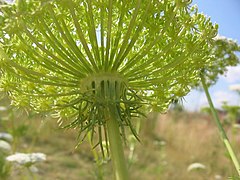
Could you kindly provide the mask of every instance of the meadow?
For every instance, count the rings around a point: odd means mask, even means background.
[[[160,179],[169,180],[213,180],[226,179],[235,175],[235,170],[221,141],[214,123],[208,114],[198,113],[191,113],[184,111],[180,112],[176,111],[171,111],[165,114],[150,113],[146,118],[142,118],[140,134],[141,142],[138,142],[130,137],[128,143],[125,147],[125,154],[128,159],[128,166],[131,179],[148,180],[156,180]],[[37,114],[28,114],[23,110],[10,110],[1,111],[0,132],[7,132],[13,135],[12,152],[22,152],[27,153],[36,152],[40,152],[47,155],[47,160],[36,165],[38,170],[33,177],[29,175],[28,170],[11,164],[10,173],[6,179],[15,180],[35,179],[38,180],[63,180],[67,179],[72,180],[77,180],[81,179],[86,180],[102,179],[111,180],[114,176],[111,161],[107,158],[101,161],[100,166],[97,166],[89,143],[86,141],[76,148],[78,141],[76,138],[78,132],[74,130],[64,130],[59,128],[55,119]],[[236,152],[239,156],[240,134],[240,130],[228,124],[224,126]],[[188,166],[193,163],[201,163],[204,168],[188,171]],[[97,147],[95,152],[99,154]]]

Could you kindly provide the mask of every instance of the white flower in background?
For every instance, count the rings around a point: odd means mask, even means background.
[[[215,180],[219,180],[223,179],[221,175],[215,175]]]
[[[20,165],[27,166],[31,166],[33,164],[47,160],[46,159],[46,155],[42,153],[16,153],[12,155],[11,155],[6,158],[7,161],[14,162]]]
[[[154,143],[156,145],[165,146],[166,145],[166,141],[162,140],[155,140]]]
[[[240,124],[236,124],[238,123],[234,124],[233,123],[233,127],[237,129],[240,129]]]
[[[8,109],[4,106],[0,106],[0,111],[6,111]]]
[[[0,139],[5,140],[9,142],[12,142],[13,140],[13,136],[11,134],[3,132],[0,132]]]
[[[11,151],[11,145],[7,142],[3,140],[0,140],[0,151],[9,152]]]
[[[39,171],[39,170],[35,165],[34,167],[33,165],[29,167],[29,170],[33,173],[38,173]]]
[[[230,90],[239,91],[240,91],[240,84],[236,84],[234,85],[230,85],[229,88]]]
[[[206,166],[200,163],[193,163],[189,165],[187,169],[188,172],[195,170],[204,169],[206,169]]]

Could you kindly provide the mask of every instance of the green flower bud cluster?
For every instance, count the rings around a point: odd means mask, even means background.
[[[135,0],[131,1],[123,0],[41,0],[35,1],[21,0],[14,4],[1,6],[0,23],[1,62],[0,66],[2,75],[1,80],[1,89],[6,91],[12,100],[12,105],[27,107],[39,112],[51,111],[57,117],[70,120],[67,127],[78,128],[82,131],[93,131],[96,127],[102,135],[101,129],[105,124],[104,109],[111,106],[115,108],[114,114],[118,117],[119,125],[123,135],[125,126],[129,126],[135,135],[131,122],[131,117],[137,117],[142,114],[141,108],[145,105],[151,105],[161,111],[165,111],[173,99],[186,95],[190,90],[190,85],[198,81],[200,71],[205,65],[210,63],[213,59],[210,53],[212,39],[217,33],[217,25],[213,25],[203,14],[199,14],[195,6],[189,7],[190,1],[182,0]]]

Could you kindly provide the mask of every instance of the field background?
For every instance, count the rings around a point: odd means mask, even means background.
[[[235,175],[235,170],[227,154],[219,137],[218,132],[212,118],[208,114],[198,113],[191,113],[184,111],[171,111],[166,114],[151,113],[145,118],[141,119],[141,127],[140,136],[141,142],[130,140],[126,149],[126,157],[132,155],[128,147],[136,144],[132,150],[133,155],[129,160],[129,168],[131,179],[146,180],[205,180],[226,179]],[[55,119],[41,115],[32,114],[28,114],[23,110],[15,110],[10,108],[7,102],[3,101],[1,107],[7,107],[8,110],[1,111],[0,126],[0,132],[10,132],[14,137],[12,144],[13,152],[23,152],[27,153],[40,152],[47,154],[47,161],[40,163],[36,165],[39,171],[35,176],[35,180],[89,180],[100,179],[113,180],[111,160],[106,159],[102,165],[101,171],[98,171],[91,148],[87,140],[76,149],[75,147],[78,142],[77,137],[78,133],[77,130],[64,130],[59,128]],[[230,124],[225,124],[224,127],[228,134],[234,149],[240,158],[240,129],[235,128]],[[20,168],[12,167],[10,180],[24,180],[32,179],[26,170]],[[189,172],[186,170],[190,164],[198,162],[205,165],[206,169],[197,170]]]

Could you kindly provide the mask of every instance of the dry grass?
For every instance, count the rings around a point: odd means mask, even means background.
[[[234,169],[219,138],[217,130],[209,118],[200,114],[189,114],[185,113],[179,114],[171,114],[161,115],[155,120],[151,119],[155,116],[149,116],[148,121],[144,120],[141,136],[142,142],[137,144],[134,156],[134,160],[130,167],[130,172],[132,179],[145,180],[156,180],[160,179],[169,180],[214,180],[216,175],[221,175],[224,180],[235,173]],[[96,167],[92,153],[88,143],[81,144],[79,148],[75,150],[77,132],[70,130],[65,132],[57,128],[56,121],[51,119],[42,121],[40,117],[35,117],[29,120],[19,117],[14,122],[16,128],[24,125],[28,127],[25,133],[19,139],[16,143],[17,151],[26,152],[42,152],[47,154],[47,162],[38,165],[40,171],[36,178],[39,180],[91,180],[96,179]],[[229,134],[239,156],[240,154],[239,148],[240,142],[240,132],[239,130],[233,134],[230,128],[228,128]],[[206,170],[191,172],[187,172],[188,165],[195,162],[203,163],[206,167]],[[113,179],[112,172],[111,162],[103,165],[104,178],[107,180]],[[19,180],[26,175],[22,174],[11,178]],[[4,128],[12,128],[11,122],[5,123]],[[164,141],[165,145],[160,144]],[[125,153],[128,154],[128,149]]]
[[[160,116],[156,130],[156,134],[163,138],[167,141],[166,149],[166,160],[168,161],[168,165],[164,173],[164,179],[200,179],[215,179],[215,175],[221,175],[225,179],[235,173],[234,167],[232,165],[230,160],[226,156],[226,152],[220,139],[215,124],[210,121],[211,118],[204,116],[200,114],[184,114],[178,114],[178,118],[171,118],[175,115],[166,115]],[[207,168],[207,169],[201,172],[187,172],[188,165],[195,162],[203,163]],[[234,140],[235,148],[240,155],[240,151],[236,147],[240,145],[240,140],[236,141],[231,138],[231,139],[232,143]],[[240,138],[240,130],[239,132],[233,136]],[[228,133],[230,137],[232,137],[230,130]]]

